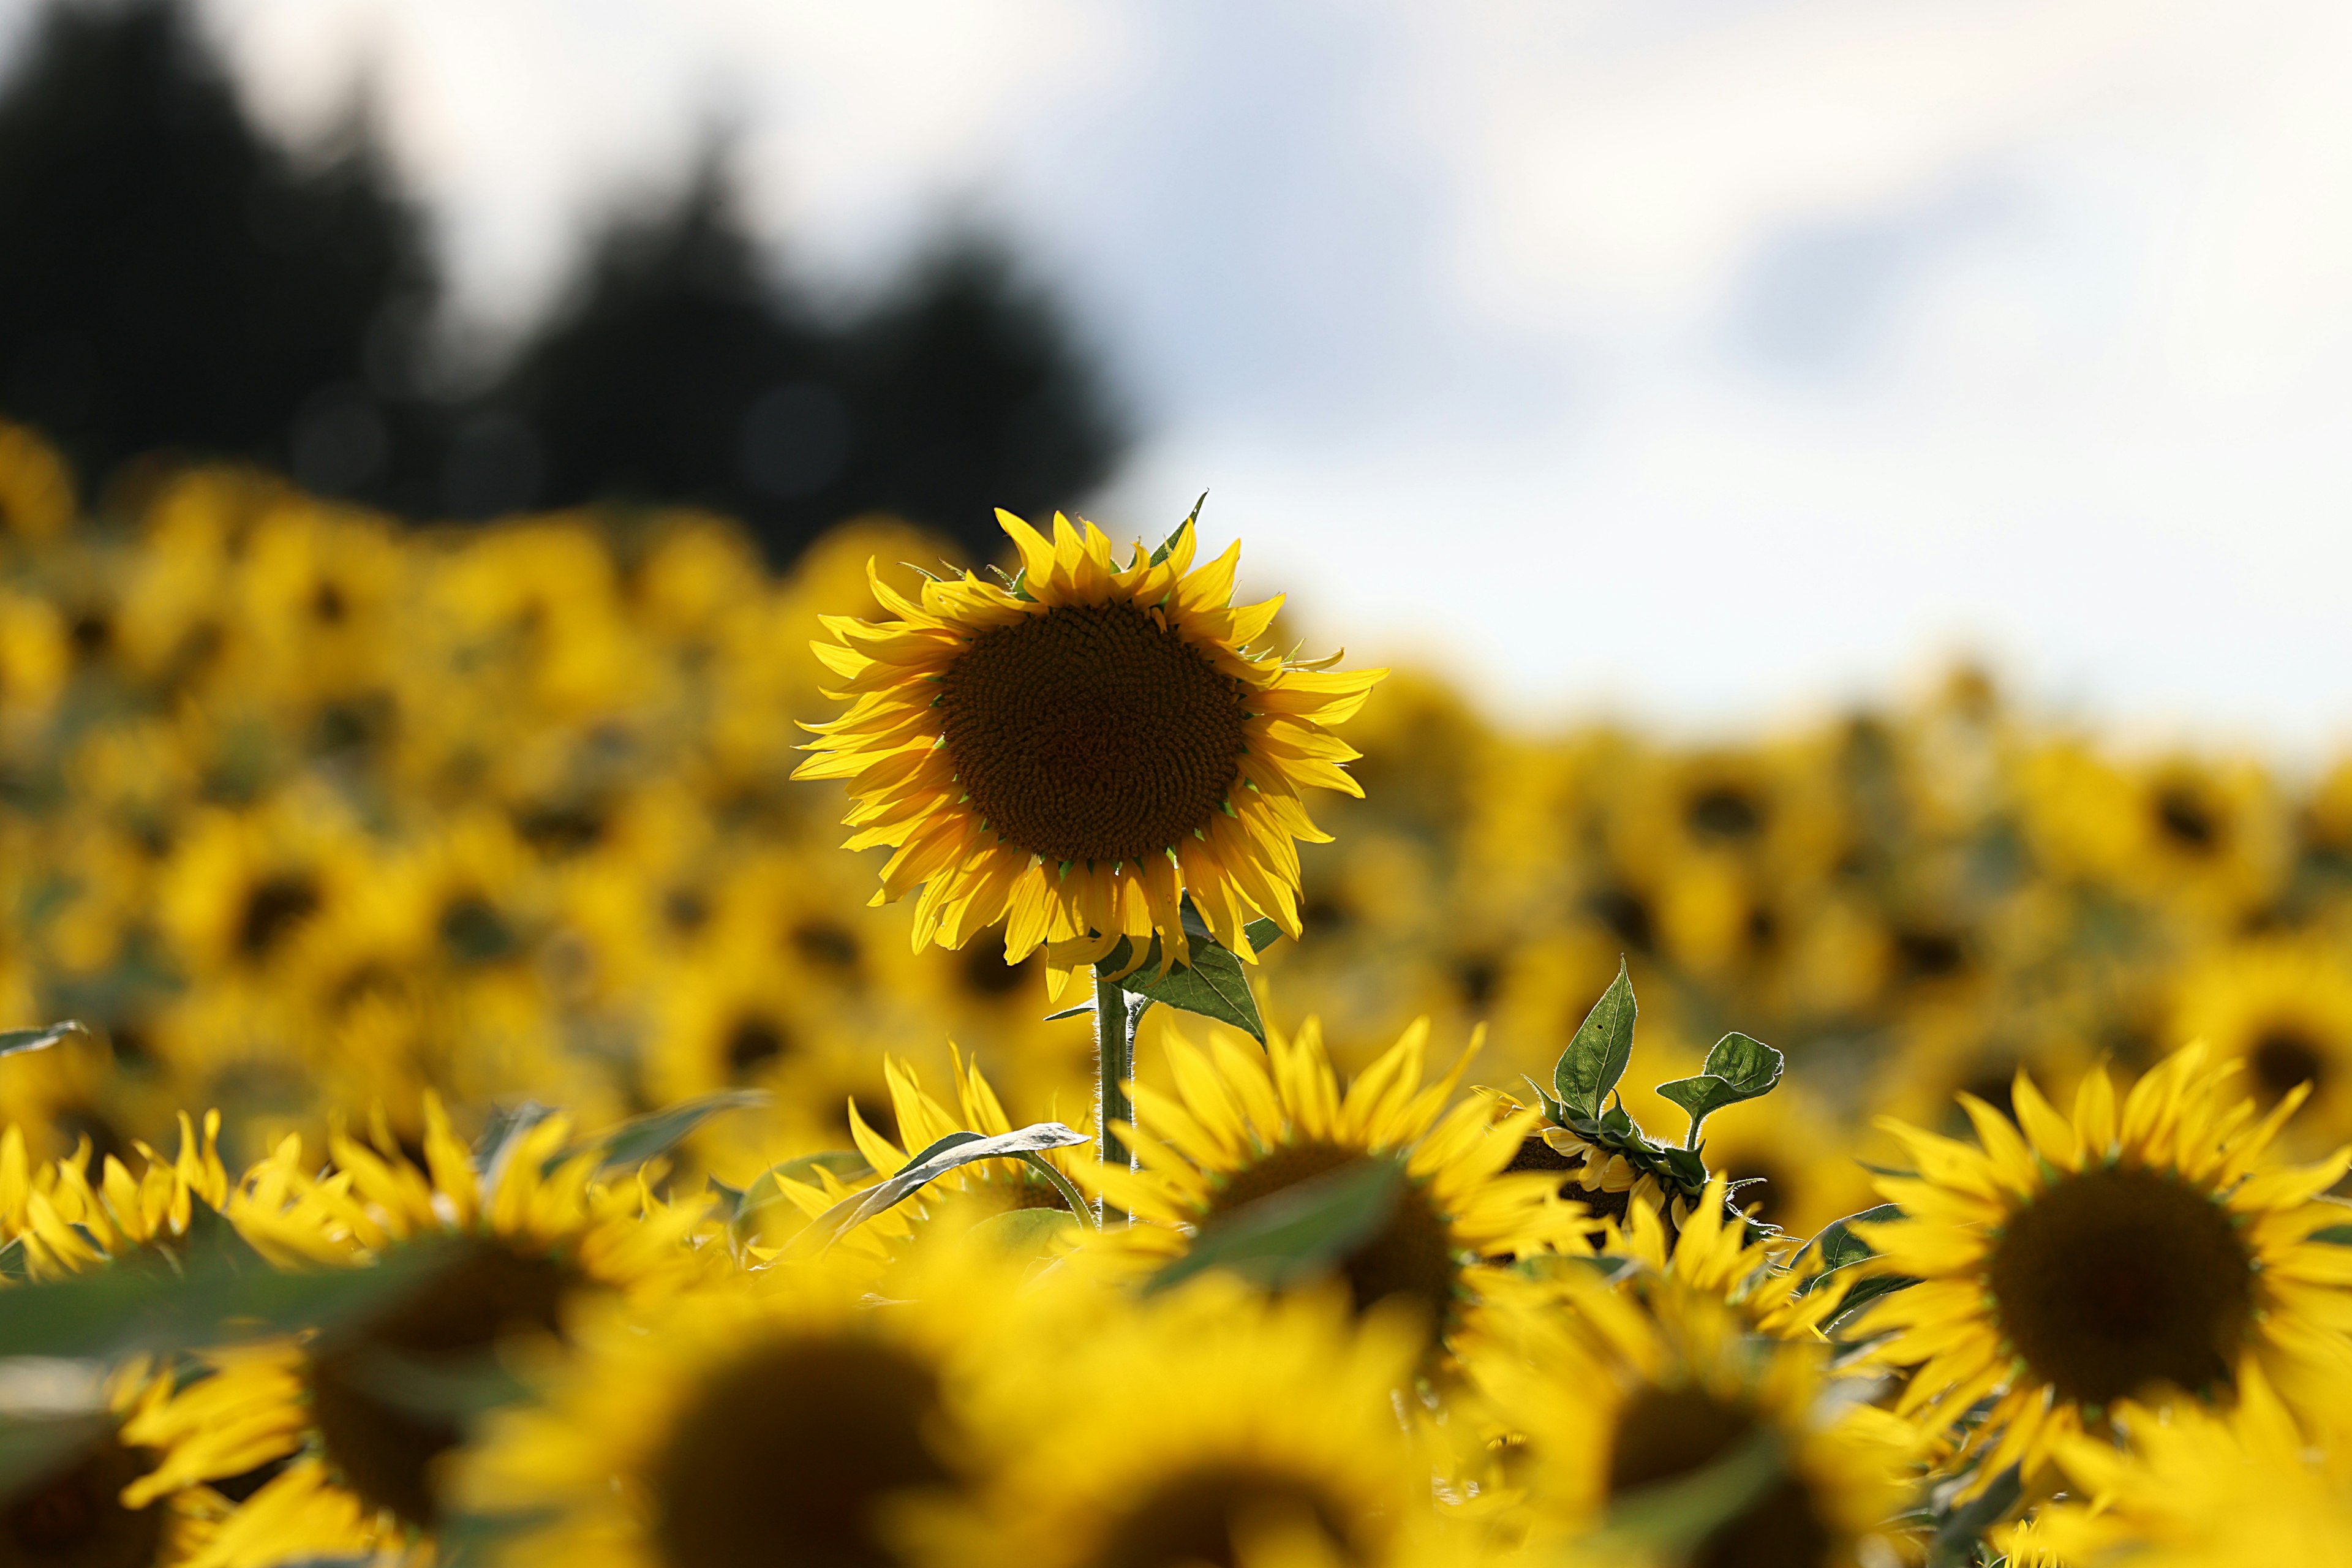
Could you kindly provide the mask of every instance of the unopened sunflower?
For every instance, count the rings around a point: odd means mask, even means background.
[[[2014,1464],[2032,1479],[2052,1453],[2126,1398],[2225,1406],[2252,1365],[2289,1395],[2343,1368],[2352,1349],[2352,1252],[2311,1238],[2342,1219],[2342,1208],[2313,1201],[2347,1171],[2347,1153],[2305,1167],[2265,1163],[2263,1154],[2303,1095],[2294,1090],[2259,1121],[2252,1102],[2224,1093],[2235,1063],[2214,1067],[2194,1044],[2145,1075],[2119,1105],[2105,1070],[2094,1070],[2078,1088],[2072,1121],[2059,1114],[2022,1071],[2013,1082],[2014,1122],[1970,1095],[1961,1097],[1980,1147],[1885,1120],[1915,1161],[1917,1174],[1881,1178],[1878,1189],[1906,1217],[1854,1226],[1879,1252],[1855,1271],[1917,1279],[1864,1310],[1847,1331],[1858,1340],[1882,1336],[1870,1353],[1878,1363],[1913,1369],[1897,1409],[1948,1434],[1951,1468],[1975,1467],[1970,1489],[1981,1489]]]
[[[1171,1259],[1242,1206],[1371,1157],[1402,1161],[1404,1178],[1382,1225],[1339,1259],[1338,1266],[1360,1310],[1402,1296],[1439,1342],[1454,1340],[1483,1303],[1516,1287],[1508,1258],[1551,1249],[1580,1251],[1579,1209],[1557,1202],[1546,1173],[1503,1173],[1528,1121],[1490,1131],[1485,1101],[1475,1098],[1450,1104],[1471,1053],[1441,1080],[1422,1083],[1428,1026],[1421,1020],[1342,1090],[1314,1019],[1295,1035],[1271,1033],[1264,1053],[1223,1030],[1199,1047],[1171,1025],[1163,1036],[1176,1093],[1136,1085],[1139,1126],[1119,1129],[1140,1162],[1139,1171],[1086,1167],[1111,1202],[1132,1212],[1139,1225],[1104,1232],[1100,1246],[1144,1260]]]
[[[1341,765],[1357,754],[1328,731],[1357,710],[1384,671],[1335,672],[1249,648],[1271,626],[1282,601],[1231,605],[1238,544],[1197,571],[1190,521],[1154,556],[1139,545],[1124,568],[1099,528],[1055,516],[1051,541],[1017,518],[999,512],[1022,557],[1022,574],[1004,586],[974,576],[927,581],[911,600],[870,574],[875,598],[897,618],[880,623],[826,617],[837,643],[816,645],[850,710],[822,725],[797,777],[846,780],[854,803],[848,847],[892,847],[877,903],[922,887],[913,940],[953,948],[1001,921],[1008,963],[1050,943],[1057,969],[1097,961],[1126,936],[1139,954],[1157,932],[1171,961],[1186,958],[1179,897],[1189,892],[1220,943],[1254,957],[1244,926],[1258,914],[1298,935],[1297,840],[1325,841],[1300,802],[1306,785],[1361,794]]]
[[[436,1466],[465,1436],[462,1415],[415,1392],[478,1375],[501,1342],[560,1334],[590,1300],[612,1295],[643,1306],[692,1283],[707,1272],[706,1261],[685,1244],[700,1210],[658,1204],[635,1178],[610,1184],[596,1177],[597,1152],[567,1154],[569,1121],[552,1116],[514,1138],[493,1170],[479,1174],[435,1100],[426,1103],[425,1169],[401,1153],[379,1118],[373,1146],[339,1133],[330,1140],[336,1171],[322,1182],[280,1181],[282,1190],[350,1245],[353,1262],[433,1240],[453,1250],[426,1284],[396,1299],[383,1313],[299,1342],[273,1342],[211,1353],[212,1375],[185,1384],[126,1428],[132,1439],[164,1451],[162,1463],[127,1496],[259,1472],[269,1478],[205,1548],[196,1568],[257,1568],[294,1556],[354,1553],[436,1528],[444,1510]]]

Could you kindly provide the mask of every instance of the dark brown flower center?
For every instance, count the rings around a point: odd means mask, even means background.
[[[1338,1561],[1350,1564],[1364,1563],[1363,1522],[1335,1508],[1316,1486],[1297,1478],[1225,1464],[1206,1466],[1177,1474],[1153,1487],[1111,1523],[1093,1561],[1092,1568],[1180,1568],[1199,1563],[1215,1568],[1240,1568],[1234,1527],[1262,1521],[1311,1521],[1333,1548]]]
[[[1339,1261],[1359,1311],[1392,1296],[1404,1295],[1423,1307],[1433,1332],[1444,1332],[1455,1302],[1461,1267],[1450,1226],[1433,1208],[1421,1184],[1409,1181],[1399,1184],[1394,1205],[1382,1226]],[[1212,1194],[1210,1210],[1200,1224],[1204,1234],[1214,1226],[1221,1216],[1244,1205],[1364,1158],[1363,1151],[1319,1142],[1304,1142],[1270,1150],[1225,1177]]]
[[[1621,1412],[1611,1442],[1609,1495],[1616,1500],[1654,1486],[1683,1480],[1728,1458],[1759,1429],[1752,1411],[1697,1388],[1648,1386],[1636,1393]],[[1691,1568],[1813,1568],[1832,1563],[1837,1538],[1822,1520],[1807,1487],[1796,1477],[1785,1476],[1758,1500],[1708,1533],[1687,1560]]]
[[[2000,1234],[1986,1268],[2000,1326],[2032,1373],[2070,1399],[2096,1406],[2161,1382],[2195,1392],[2229,1377],[2252,1308],[2252,1272],[2246,1248],[2222,1207],[2203,1192],[2165,1173],[2116,1167],[2071,1175],[2015,1213]]]
[[[431,1528],[440,1512],[433,1473],[436,1460],[464,1438],[459,1400],[450,1397],[464,1378],[482,1372],[496,1343],[516,1334],[556,1331],[560,1305],[578,1279],[562,1263],[487,1241],[477,1243],[385,1314],[319,1342],[307,1368],[314,1418],[330,1458],[352,1489],[372,1508],[389,1508],[412,1525]]]
[[[2308,1081],[2315,1090],[2324,1084],[2326,1052],[2313,1036],[2295,1024],[2284,1022],[2271,1026],[2259,1036],[2247,1054],[2247,1063],[2256,1090],[2266,1104],[2273,1104],[2287,1092]]]
[[[2153,805],[2158,827],[2176,848],[2200,856],[2218,852],[2226,835],[2226,821],[2194,786],[2182,783],[2175,783],[2159,789]]]
[[[317,910],[320,900],[314,879],[298,872],[268,877],[251,887],[239,920],[236,947],[245,957],[257,960],[268,957],[282,940]]]
[[[123,1507],[119,1495],[122,1488],[154,1468],[152,1455],[124,1447],[110,1431],[58,1464],[20,1483],[0,1505],[0,1568],[144,1568],[159,1560],[164,1539],[165,1510],[160,1504],[135,1510]]]
[[[1131,605],[1063,605],[977,635],[940,677],[942,729],[959,784],[980,817],[1006,842],[1053,863],[1137,862],[1171,847],[1212,820],[1234,785],[1247,718],[1240,683],[1219,671],[1202,651]]]
[[[654,1531],[662,1559],[671,1568],[733,1568],[756,1562],[793,1568],[890,1568],[901,1560],[887,1541],[883,1508],[895,1496],[950,1483],[952,1475],[932,1445],[941,1402],[933,1370],[894,1348],[854,1338],[811,1338],[762,1345],[717,1370],[681,1409],[646,1478],[656,1508]]]

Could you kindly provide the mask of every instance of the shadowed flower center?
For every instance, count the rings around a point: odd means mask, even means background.
[[[1171,847],[1212,820],[1234,785],[1247,716],[1239,682],[1221,673],[1201,650],[1129,604],[1066,605],[978,634],[940,676],[943,735],[960,784],[978,816],[1006,842],[1048,862],[1136,863]]]
[[[2255,1088],[2265,1103],[2273,1104],[2290,1090],[2308,1081],[2316,1089],[2322,1086],[2326,1054],[2313,1037],[2297,1025],[2284,1022],[2263,1031],[2246,1056]]]
[[[1433,1331],[1443,1332],[1454,1302],[1460,1268],[1448,1222],[1434,1210],[1421,1184],[1407,1180],[1398,1185],[1394,1205],[1381,1227],[1339,1260],[1358,1310],[1395,1295],[1405,1295],[1423,1306]],[[1366,1158],[1364,1151],[1312,1140],[1273,1149],[1226,1176],[1211,1196],[1209,1211],[1200,1224],[1203,1233],[1213,1227],[1221,1216],[1250,1203]]]
[[[2063,1397],[2099,1405],[2160,1381],[2191,1392],[2228,1378],[2250,1314],[2252,1276],[2248,1253],[2224,1210],[2203,1192],[2164,1173],[2117,1167],[2069,1176],[2011,1216],[1994,1247],[1986,1271],[2000,1328],[2035,1376],[2053,1385]]]
[[[1622,1499],[1652,1487],[1683,1480],[1730,1457],[1758,1428],[1752,1412],[1698,1388],[1649,1386],[1637,1393],[1620,1413],[1612,1442],[1608,1486],[1611,1499]],[[1809,1568],[1832,1562],[1837,1540],[1822,1520],[1806,1486],[1795,1476],[1784,1476],[1759,1498],[1709,1533],[1687,1560],[1691,1568]]]
[[[238,921],[237,949],[246,957],[257,960],[268,956],[290,932],[317,910],[320,901],[317,887],[310,878],[297,872],[267,877],[251,889]]]
[[[559,1305],[578,1279],[558,1262],[484,1241],[476,1245],[388,1313],[320,1342],[307,1370],[315,1420],[329,1456],[347,1483],[371,1508],[390,1508],[408,1523],[430,1528],[439,1514],[432,1472],[435,1461],[464,1437],[457,1399],[431,1397],[436,1384],[450,1385],[483,1370],[498,1342],[519,1333],[556,1331]]]
[[[61,1464],[20,1485],[0,1506],[0,1565],[41,1564],[55,1568],[142,1568],[159,1560],[164,1538],[165,1510],[160,1504],[135,1510],[122,1506],[119,1495],[123,1487],[152,1468],[152,1460],[138,1450],[126,1448],[109,1432]]]
[[[939,1420],[940,1391],[933,1370],[894,1348],[854,1339],[811,1338],[761,1345],[717,1370],[679,1412],[646,1477],[656,1507],[655,1533],[662,1561],[672,1568],[731,1568],[756,1562],[794,1568],[887,1568],[900,1560],[887,1543],[881,1508],[894,1494],[946,1484],[952,1478],[925,1436]]]
[[[1228,1464],[1207,1466],[1176,1474],[1146,1492],[1108,1527],[1092,1568],[1178,1568],[1200,1563],[1216,1568],[1239,1568],[1241,1554],[1235,1540],[1235,1527],[1311,1521],[1332,1549],[1334,1560],[1346,1565],[1367,1560],[1343,1510],[1335,1510],[1314,1486],[1297,1478]]]

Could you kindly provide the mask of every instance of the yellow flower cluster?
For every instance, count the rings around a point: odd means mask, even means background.
[[[1729,749],[1675,748],[1608,728],[1540,738],[1495,729],[1440,684],[1281,656],[1277,603],[1234,606],[1234,555],[1200,563],[1190,527],[1124,561],[1091,523],[1007,521],[1017,574],[869,566],[934,549],[887,521],[851,525],[779,581],[719,519],[619,512],[411,534],[237,471],[154,477],[88,517],[37,441],[0,428],[0,1026],[85,1017],[92,1034],[0,1056],[0,1563],[205,1568],[446,1563],[712,1568],[779,1558],[813,1568],[1443,1568],[1491,1563],[1879,1568],[1902,1563],[2292,1563],[2352,1561],[2352,1215],[2338,1199],[2352,1120],[2352,763],[2292,791],[2249,761],[2127,754],[2018,717],[1967,674],[1914,704]],[[1095,1085],[1088,1023],[1047,1013],[1047,977],[1094,964],[1103,1038],[1134,1046],[1134,1080]]]

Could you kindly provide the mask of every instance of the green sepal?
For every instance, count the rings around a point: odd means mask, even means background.
[[[1625,962],[1622,957],[1618,973],[1586,1016],[1555,1066],[1553,1077],[1557,1098],[1573,1116],[1597,1117],[1629,1065],[1638,1010]]]
[[[1203,490],[1190,513],[1149,557],[1149,563],[1155,566],[1162,563],[1169,558],[1187,530],[1195,526],[1208,492]]]
[[[1219,1216],[1200,1229],[1187,1253],[1154,1274],[1144,1286],[1147,1294],[1163,1291],[1212,1268],[1226,1269],[1270,1289],[1326,1271],[1379,1230],[1391,1214],[1404,1179],[1402,1164],[1391,1157],[1363,1158],[1265,1195]]]
[[[1699,1075],[1657,1085],[1657,1092],[1684,1109],[1691,1118],[1685,1147],[1696,1149],[1699,1146],[1703,1123],[1712,1112],[1767,1094],[1780,1082],[1786,1061],[1780,1052],[1739,1032],[1727,1033],[1709,1052]]]

